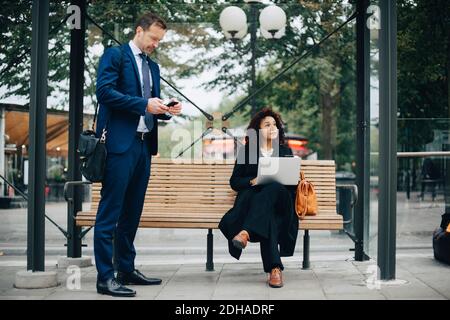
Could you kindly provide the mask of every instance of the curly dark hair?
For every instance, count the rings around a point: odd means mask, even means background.
[[[264,118],[269,116],[274,118],[276,123],[276,125],[279,131],[279,140],[280,144],[285,144],[285,135],[283,123],[282,119],[280,114],[274,111],[269,107],[265,107],[267,108],[264,108],[254,115],[249,124],[246,130],[253,129],[257,132],[259,132],[261,123]],[[245,140],[248,144],[248,135]]]

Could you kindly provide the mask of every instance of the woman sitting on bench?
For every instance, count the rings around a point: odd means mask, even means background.
[[[280,257],[292,256],[294,252],[298,230],[298,218],[295,212],[294,205],[296,186],[285,186],[275,182],[263,185],[257,185],[256,180],[259,157],[281,157],[292,156],[292,151],[285,145],[282,121],[280,115],[269,108],[265,108],[255,115],[248,126],[245,146],[239,150],[238,155],[230,181],[231,188],[238,192],[233,208],[228,211],[220,221],[219,228],[228,240],[230,254],[238,260],[248,242],[260,242],[260,248],[264,271],[269,274],[268,286],[278,288],[283,286],[282,275],[283,266]]]

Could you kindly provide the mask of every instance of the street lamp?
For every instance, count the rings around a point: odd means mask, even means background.
[[[61,167],[60,155],[61,149],[60,147],[56,147],[57,160],[55,161],[57,161],[58,169],[59,170],[60,165]]]
[[[262,10],[259,17],[261,35],[267,39],[279,39],[284,36],[287,21],[285,12],[280,7],[273,5],[269,5]],[[221,12],[219,21],[226,38],[235,41],[244,38],[248,30],[247,17],[245,13],[241,8],[235,6],[231,6],[226,8]],[[251,93],[256,92],[256,45],[258,4],[263,1],[249,0],[243,0],[250,5],[250,30],[251,68]],[[251,115],[253,116],[256,112],[257,107],[254,96],[251,100]]]

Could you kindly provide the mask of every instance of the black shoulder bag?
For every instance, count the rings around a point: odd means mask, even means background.
[[[83,131],[79,136],[78,151],[80,155],[81,164],[80,169],[83,176],[88,180],[92,182],[103,182],[104,174],[105,169],[107,152],[105,142],[106,144],[106,125],[100,138],[97,138],[95,134],[95,125],[98,108],[98,102],[96,106],[92,129]]]

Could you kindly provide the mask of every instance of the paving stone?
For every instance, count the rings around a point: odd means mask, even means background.
[[[345,294],[339,293],[341,294],[327,294],[326,297],[329,300],[386,300],[386,297],[384,296],[380,293],[360,294],[362,293],[356,294]]]
[[[261,262],[257,259],[253,262],[243,261],[224,263],[215,262],[215,272],[206,272],[204,263],[174,264],[136,264],[137,268],[149,277],[160,277],[164,281],[158,286],[129,286],[137,291],[137,296],[132,299],[161,300],[308,300],[314,299],[347,300],[418,299],[450,299],[450,267],[435,261],[428,256],[397,258],[396,278],[408,282],[400,286],[390,286],[382,284],[380,289],[371,289],[365,281],[371,277],[375,261],[358,262],[350,260],[338,260],[314,261],[311,271],[299,269],[299,262],[294,260],[286,262],[283,274],[284,286],[278,289],[270,288],[267,283],[267,274],[263,271]],[[97,294],[96,289],[97,272],[95,267],[81,268],[81,290],[69,290],[67,283],[71,275],[64,270],[58,270],[54,266],[45,269],[57,271],[60,284],[57,288],[27,290],[13,288],[14,278],[18,270],[23,270],[23,266],[0,266],[0,299],[33,299],[66,300],[84,299],[93,300],[120,300],[118,298]]]

